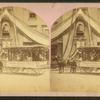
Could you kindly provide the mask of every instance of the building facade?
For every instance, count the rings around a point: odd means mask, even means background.
[[[62,16],[53,24],[52,29],[52,49],[51,54],[52,52],[52,57],[59,56],[63,58],[65,60],[75,57],[76,59],[76,54],[80,53],[79,47],[80,48],[85,52],[81,52],[81,53],[85,53],[84,54],[80,54],[84,56],[83,59],[89,59],[91,54],[89,54],[95,52],[96,54],[99,51],[100,45],[99,46],[100,40],[100,18],[99,20],[100,14],[100,9],[98,8],[76,8],[69,12],[68,12]],[[98,53],[98,58],[100,58],[99,56],[100,54]],[[56,46],[56,50],[55,48]],[[83,49],[84,47],[84,51]]]
[[[12,7],[3,7],[5,8],[0,8],[0,59],[3,59],[11,61],[45,61],[48,59],[48,52],[49,40],[48,42],[49,34],[48,28],[47,26],[36,13],[31,12],[28,10],[24,8]]]

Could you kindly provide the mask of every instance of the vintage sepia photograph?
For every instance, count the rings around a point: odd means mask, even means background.
[[[67,92],[76,92],[83,93],[96,92],[100,92],[100,8],[86,7],[77,7],[79,8],[75,8],[70,11],[67,12],[56,20],[53,24],[51,30],[51,78],[52,76],[51,85],[52,91]]]
[[[0,95],[51,95],[57,95],[61,96],[72,95],[70,96],[77,95],[90,95],[88,94],[94,95],[99,94],[100,90],[100,3],[96,4],[74,3],[31,3],[30,4],[24,3],[4,3],[0,3]]]
[[[50,79],[49,72],[49,32],[48,27],[45,22],[41,19],[41,17],[36,14],[37,13],[32,12],[26,8],[16,7],[11,6],[7,7],[1,7],[0,10],[0,94],[4,93],[11,94],[23,94],[27,93],[28,94],[34,92],[43,92],[48,91],[50,90],[49,77]]]

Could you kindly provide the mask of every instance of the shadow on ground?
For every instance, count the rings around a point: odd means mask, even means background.
[[[69,72],[65,72],[59,73],[59,71],[57,70],[53,71],[51,71],[57,74],[73,74],[86,75],[98,75],[99,77],[100,73],[100,72],[77,72],[73,73]]]

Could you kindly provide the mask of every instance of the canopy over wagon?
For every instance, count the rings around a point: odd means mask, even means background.
[[[2,53],[1,57],[3,65],[2,71],[6,73],[19,73],[34,74],[40,74],[44,73],[45,69],[49,68],[48,67],[48,47],[43,45],[35,45],[33,46],[18,47],[14,47],[4,48],[4,53]]]
[[[84,72],[97,71],[99,68],[100,70],[100,47],[80,47],[82,48],[78,48],[77,59],[77,65],[80,69],[86,71]]]
[[[9,61],[44,61],[48,60],[48,47],[47,47],[43,45],[36,45],[32,46],[26,46],[22,47],[24,46],[20,47],[22,46],[18,47],[14,47],[4,48],[4,52],[2,52],[1,57],[1,59],[7,59]]]
[[[80,59],[81,57],[83,61],[100,61],[100,47],[80,47],[82,48],[78,48],[78,53],[79,51]]]

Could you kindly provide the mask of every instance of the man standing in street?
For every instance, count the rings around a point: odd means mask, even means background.
[[[77,65],[75,60],[74,59],[71,61],[70,72],[75,73],[76,71]]]

